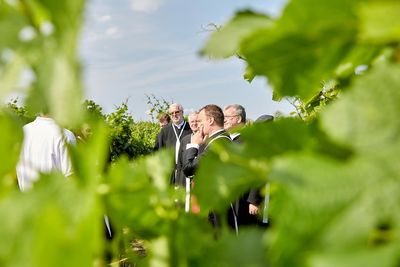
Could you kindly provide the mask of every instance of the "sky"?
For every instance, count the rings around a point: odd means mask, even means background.
[[[113,112],[118,105],[127,100],[129,111],[136,120],[150,120],[151,118],[146,112],[151,108],[146,102],[146,95],[153,95],[157,98],[182,104],[186,114],[190,111],[199,109],[206,104],[216,104],[222,107],[231,104],[242,104],[245,108],[249,119],[255,119],[263,114],[273,114],[278,111],[288,115],[294,108],[286,101],[278,102],[272,101],[272,92],[265,78],[257,78],[250,84],[242,78],[245,64],[236,58],[218,61],[199,56],[198,52],[205,43],[210,34],[209,23],[223,25],[239,10],[248,8],[275,16],[279,15],[285,0],[203,0],[199,1],[177,0],[90,0],[86,12],[86,20],[82,33],[80,48],[80,53],[84,69],[85,97],[93,100],[103,107],[105,113]]]

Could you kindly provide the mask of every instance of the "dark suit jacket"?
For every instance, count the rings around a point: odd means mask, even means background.
[[[154,150],[157,150],[163,148],[175,148],[175,146],[177,139],[173,128],[174,126],[179,137],[181,130],[183,131],[180,137],[180,141],[185,136],[192,133],[192,131],[190,128],[189,123],[186,122],[186,123],[183,129],[178,129],[172,124],[174,123],[170,123],[161,129],[160,133],[157,136],[154,148]]]
[[[236,201],[235,205],[235,209],[238,219],[239,226],[240,225],[245,225],[258,224],[258,220],[256,215],[251,215],[249,212],[249,204],[259,205],[260,204],[262,199],[261,198],[260,191],[257,187],[256,189],[252,189],[249,191],[245,193]],[[244,142],[242,140],[240,136],[241,135],[238,135],[233,138],[233,142],[240,144]]]
[[[225,140],[229,142],[231,142],[231,140],[228,133],[224,130],[223,130],[213,135],[207,140],[206,140],[205,144],[200,145],[199,149],[195,148],[189,148],[183,151],[183,170],[184,174],[188,177],[193,176],[198,167],[199,161],[202,155],[207,151],[209,147],[212,143],[218,139]]]
[[[184,186],[186,185],[186,176],[183,171],[183,160],[184,162],[183,156],[184,152],[186,149],[186,145],[190,143],[191,143],[192,134],[189,134],[185,136],[181,139],[180,146],[178,153],[178,159],[176,169],[176,175],[174,183],[175,185]]]
[[[172,148],[174,151],[174,160],[175,158],[175,146],[177,141],[177,137],[175,134],[174,129],[175,127],[176,133],[179,137],[180,142],[186,135],[190,135],[192,132],[191,127],[190,129],[189,123],[186,122],[183,128],[179,129],[171,122],[169,124],[162,128],[160,132],[157,136],[153,151],[156,151],[162,148]],[[170,179],[170,184],[174,184],[176,179],[176,166],[175,166],[171,174]]]
[[[210,137],[204,144],[200,145],[199,149],[195,148],[189,148],[183,151],[183,171],[186,176],[191,177],[194,175],[198,167],[200,159],[207,151],[212,144],[217,141],[226,142],[231,142],[229,135],[225,130],[221,130],[223,131],[218,132]],[[213,212],[209,212],[208,219],[213,226],[218,228],[220,224],[220,216]],[[234,229],[233,223],[232,225],[233,219],[233,212],[229,209],[226,214],[228,223]]]

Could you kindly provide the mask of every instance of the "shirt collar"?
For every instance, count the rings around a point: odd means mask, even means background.
[[[232,133],[231,135],[230,133],[230,137],[233,141],[236,137],[240,136],[240,133]]]
[[[221,130],[218,130],[212,133],[209,137],[210,138],[214,136],[223,131],[225,130],[223,129],[219,129]]]
[[[179,129],[181,129],[181,128],[185,122],[184,120],[179,124],[177,125],[173,123],[173,125]]]

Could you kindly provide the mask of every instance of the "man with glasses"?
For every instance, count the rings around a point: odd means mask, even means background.
[[[174,103],[169,106],[168,112],[172,122],[163,127],[157,137],[156,143],[154,149],[155,150],[166,148],[174,148],[175,164],[177,164],[178,158],[178,154],[180,143],[183,137],[187,135],[192,133],[189,124],[184,120],[183,113],[183,108],[181,104]],[[175,168],[171,176],[171,184],[175,184]]]
[[[235,210],[238,217],[238,221],[239,225],[245,225],[258,224],[257,216],[259,209],[259,205],[261,201],[261,197],[257,198],[254,194],[259,194],[258,190],[252,190],[247,192],[241,196],[235,205]],[[230,132],[230,136],[233,142],[240,144],[242,141],[239,133],[234,131],[244,126],[246,122],[246,112],[243,106],[236,104],[225,106],[224,111],[224,126],[225,130]]]
[[[236,104],[232,104],[234,105],[229,105],[224,108],[224,129],[228,131],[231,131],[240,127],[244,126],[246,122],[246,112],[243,106]],[[238,142],[240,139],[240,134],[238,133],[233,133],[232,132],[231,137],[233,141],[237,140]]]

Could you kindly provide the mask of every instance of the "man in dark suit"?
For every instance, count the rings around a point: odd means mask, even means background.
[[[223,125],[224,121],[224,116],[221,108],[213,104],[204,106],[199,112],[198,117],[199,122],[198,123],[199,131],[192,136],[191,143],[186,146],[186,149],[183,154],[183,170],[186,176],[193,176],[197,168],[201,157],[207,150],[212,143],[219,139],[224,140],[231,142],[229,135],[224,129]]]
[[[235,208],[236,213],[238,217],[238,221],[239,225],[252,225],[261,224],[257,217],[260,211],[260,204],[262,200],[259,189],[255,188],[247,192],[242,195],[236,203]],[[225,118],[224,125],[225,130],[229,131],[231,139],[236,143],[242,143],[239,133],[235,132],[238,128],[245,126],[246,120],[246,111],[243,106],[235,104],[233,105],[229,105],[224,108],[224,114]]]
[[[215,142],[232,142],[228,134],[224,129],[224,115],[222,109],[215,105],[205,105],[199,112],[198,118],[199,122],[199,131],[193,135],[192,139],[190,144],[187,144],[186,149],[183,154],[183,168],[184,174],[188,177],[193,177],[198,167],[200,158],[205,154],[211,145]],[[213,212],[210,212],[208,218],[214,227],[219,227],[220,222],[217,215]],[[233,208],[228,210],[228,221],[236,221],[236,215]],[[230,225],[238,230],[236,222],[235,225]]]
[[[257,215],[259,212],[259,207],[262,199],[260,195],[259,190],[253,189],[244,194],[239,198],[235,204],[235,210],[238,217],[238,222],[239,226],[243,225],[247,225],[258,224],[258,220]],[[229,131],[231,139],[236,143],[242,143],[242,141],[239,133],[235,132],[238,128],[245,126],[246,120],[246,112],[244,107],[240,105],[236,104],[225,106],[224,111],[224,126],[225,130]]]
[[[270,185],[268,181],[265,186],[265,195],[264,200],[263,215],[263,219],[261,224],[260,225],[264,227],[268,227],[270,226],[270,222],[268,217],[269,201],[270,195],[269,197]],[[251,190],[248,197],[248,202],[253,203],[251,202],[260,203],[262,200],[260,192],[260,188],[256,188]],[[262,115],[256,119],[255,123],[260,123],[271,122],[274,120],[274,116],[270,115]],[[251,209],[249,210],[251,214],[257,214],[261,211],[259,211],[259,206],[257,206],[256,209]]]
[[[184,120],[183,113],[183,107],[179,104],[175,103],[170,105],[169,110],[169,114],[172,122],[168,124],[162,128],[160,132],[157,136],[157,139],[154,147],[154,151],[163,148],[172,148],[174,151],[175,164],[177,163],[178,153],[180,142],[184,136],[192,133],[189,124]],[[175,174],[176,170],[175,167],[171,177],[170,183],[173,184],[175,180]]]

